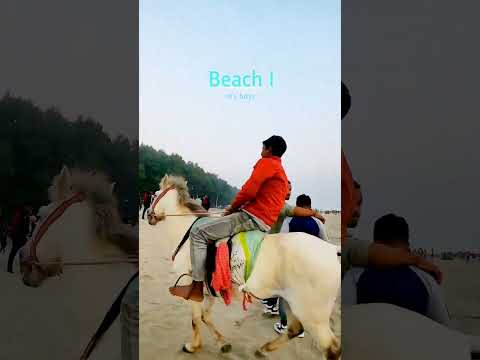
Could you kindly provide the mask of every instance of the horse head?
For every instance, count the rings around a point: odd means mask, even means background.
[[[190,211],[206,211],[192,199],[188,191],[187,182],[182,176],[175,176],[165,175],[159,183],[159,191],[156,192],[156,196],[148,212],[148,221],[150,225],[155,225],[159,222],[165,220],[167,214],[175,214],[184,213]]]
[[[31,238],[20,251],[20,268],[25,285],[35,287],[39,286],[48,278],[62,273],[64,259],[69,256],[79,259],[95,256],[106,251],[121,251],[125,252],[125,248],[132,248],[135,241],[133,233],[122,236],[111,236],[120,233],[121,223],[112,185],[103,174],[82,171],[77,169],[71,170],[65,165],[59,174],[55,176],[49,189],[49,196],[50,204],[41,208],[41,217]],[[138,235],[136,241],[138,247]]]

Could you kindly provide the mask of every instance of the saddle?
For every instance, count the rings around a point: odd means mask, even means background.
[[[212,296],[219,296],[213,288],[212,283],[213,276],[216,270],[217,250],[218,246],[227,242],[229,256],[228,263],[231,273],[231,281],[238,285],[242,285],[246,282],[252,271],[263,239],[267,234],[259,230],[253,230],[255,231],[241,232],[227,239],[219,240],[215,242],[209,242],[207,245],[206,276],[205,280],[207,289]],[[198,217],[192,224],[177,247],[172,256],[172,262],[180,251],[190,235],[191,230],[197,225],[207,221],[212,221],[207,217]],[[175,285],[175,287],[183,276],[191,276],[186,272],[178,278]]]

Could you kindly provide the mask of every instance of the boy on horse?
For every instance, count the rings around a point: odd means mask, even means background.
[[[185,286],[176,286],[169,289],[172,295],[199,302],[203,301],[203,284],[206,273],[205,267],[207,254],[207,242],[215,241],[229,237],[241,232],[256,230],[268,232],[277,219],[283,207],[288,190],[288,180],[282,165],[281,159],[287,148],[286,142],[282,137],[274,135],[264,141],[260,159],[255,165],[252,173],[235,198],[223,217],[193,228],[190,235],[191,244],[192,284]]]

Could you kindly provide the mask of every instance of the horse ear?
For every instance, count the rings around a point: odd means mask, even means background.
[[[71,173],[69,169],[66,165],[64,165],[58,177],[58,184],[57,182],[58,189],[57,187],[58,194],[62,199],[66,197],[68,195],[70,187],[70,181]]]
[[[70,177],[70,172],[69,168],[65,165],[64,164],[60,173],[60,178],[65,179],[69,179]]]
[[[162,188],[163,188],[167,182],[169,177],[168,173],[167,175],[166,173],[162,179],[161,180],[159,185],[161,189]]]

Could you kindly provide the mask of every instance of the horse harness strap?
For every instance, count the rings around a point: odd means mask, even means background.
[[[176,187],[173,185],[172,185],[161,192],[155,199],[153,203],[150,208],[154,210],[160,199],[164,197],[168,191],[172,190]]]
[[[122,300],[128,288],[133,281],[139,276],[138,270],[130,279],[127,283],[111,306],[97,330],[90,340],[88,344],[82,354],[79,360],[86,360],[91,354],[98,342],[101,338],[107,331],[116,319],[120,313]]]
[[[191,225],[187,231],[179,244],[174,252],[172,256],[172,260],[173,262],[176,256],[183,246],[188,239],[190,235],[191,230],[195,224],[200,218],[201,217],[199,217],[195,219],[195,220]]]
[[[32,241],[30,249],[30,258],[34,261],[38,261],[36,250],[37,246],[41,239],[48,229],[58,218],[62,216],[67,209],[72,205],[83,201],[86,199],[86,195],[82,193],[77,193],[71,197],[60,204],[54,211],[50,213],[46,219],[41,225]]]

